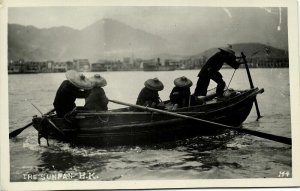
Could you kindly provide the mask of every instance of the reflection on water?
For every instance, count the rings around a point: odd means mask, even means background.
[[[199,137],[174,143],[168,143],[139,147],[120,147],[106,148],[78,147],[52,140],[49,141],[51,147],[46,147],[46,141],[42,140],[42,146],[37,145],[37,134],[33,128],[28,128],[15,139],[10,140],[11,181],[40,181],[63,180],[106,180],[161,179],[246,178],[278,177],[279,171],[287,171],[291,173],[291,147],[282,144],[256,137],[228,132],[222,136],[214,137]],[[246,128],[289,137],[291,133],[290,124],[290,104],[288,76],[288,69],[252,69],[252,74],[254,85],[265,88],[265,93],[257,97],[261,113],[265,116],[259,122],[255,122],[256,114],[254,107],[244,124]],[[51,109],[56,90],[65,78],[63,73],[53,74],[9,75],[9,102],[10,130],[17,129],[30,122],[33,115],[38,115],[37,111],[28,103],[23,100],[28,99],[45,112]],[[157,77],[164,83],[165,89],[159,93],[163,100],[167,100],[173,85],[173,79],[184,75],[188,77],[196,84],[198,70],[191,71],[151,72],[108,72],[100,74],[108,80],[108,86],[104,88],[109,98],[131,103],[135,103],[136,98],[146,79]],[[238,69],[231,83],[229,88],[244,89],[249,87],[247,76],[243,69]],[[234,70],[229,69],[221,71],[227,84]],[[119,105],[109,103],[109,108],[119,108]],[[210,88],[216,86],[212,81]],[[82,100],[76,103],[82,105]],[[193,85],[191,91],[195,90]],[[37,175],[34,179],[33,175]]]

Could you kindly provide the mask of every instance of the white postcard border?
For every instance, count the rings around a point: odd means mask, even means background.
[[[300,107],[299,96],[300,98],[299,71],[298,24],[297,6],[297,1],[293,0],[254,0],[250,1],[242,0],[207,0],[203,1],[191,0],[187,1],[179,0],[167,0],[163,1],[157,0],[142,0],[144,1],[130,0],[124,1],[118,0],[108,1],[86,0],[71,0],[67,1],[53,0],[45,0],[41,1],[35,0],[29,0],[25,1],[17,0],[4,1],[0,12],[1,16],[1,64],[0,68],[1,76],[0,86],[1,88],[1,100],[0,98],[1,113],[0,117],[1,123],[0,133],[1,139],[1,187],[5,190],[34,190],[79,189],[130,189],[177,188],[188,188],[211,187],[215,188],[222,187],[283,187],[300,186],[299,155],[300,137],[299,124],[300,126],[299,109]],[[189,180],[165,180],[163,181],[155,180],[139,181],[141,180],[123,181],[80,181],[30,182],[25,182],[19,183],[13,182],[9,182],[10,173],[9,152],[9,140],[8,136],[9,132],[8,111],[8,86],[7,63],[7,7],[25,7],[35,6],[195,6],[218,7],[288,7],[288,32],[289,38],[290,88],[292,139],[293,143],[292,156],[292,168],[293,178],[273,178],[263,179],[259,178],[253,179],[211,179]]]

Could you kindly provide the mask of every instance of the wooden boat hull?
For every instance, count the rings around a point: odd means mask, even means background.
[[[37,117],[33,118],[33,125],[39,131],[47,131],[47,134],[57,139],[81,145],[102,146],[129,145],[143,145],[174,141],[200,136],[214,136],[218,134],[224,133],[224,130],[218,126],[211,125],[204,122],[197,122],[192,120],[184,119],[162,114],[149,112],[132,112],[129,107],[124,109],[114,110],[107,112],[96,112],[80,110],[75,111],[65,119],[59,118],[52,116]],[[252,106],[257,94],[262,92],[256,88],[244,92],[236,96],[225,101],[198,106],[194,106],[187,108],[182,108],[175,111],[176,112],[206,120],[228,125],[233,126],[240,126],[250,113]],[[54,123],[56,127],[45,121],[45,117],[49,119]]]

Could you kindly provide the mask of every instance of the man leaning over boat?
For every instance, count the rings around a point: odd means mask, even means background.
[[[56,111],[58,117],[64,117],[67,113],[71,111],[76,107],[75,100],[78,98],[87,98],[93,86],[92,82],[86,78],[83,74],[80,74],[74,70],[70,70],[65,73],[67,80],[64,80],[58,89],[53,104]]]
[[[219,48],[220,51],[216,53],[210,58],[208,60],[202,68],[198,75],[198,79],[196,87],[194,94],[196,97],[200,96],[200,98],[207,95],[207,90],[211,79],[217,83],[216,95],[220,98],[223,96],[224,89],[226,85],[226,84],[223,79],[223,77],[219,71],[222,67],[224,63],[226,63],[230,66],[235,69],[238,69],[240,64],[242,64],[235,60],[238,58],[236,57],[231,45],[227,45],[229,46],[225,48]]]

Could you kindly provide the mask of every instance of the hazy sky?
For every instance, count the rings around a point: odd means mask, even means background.
[[[181,25],[205,24],[217,18],[228,20],[237,15],[232,14],[232,10],[238,8],[214,8],[192,7],[39,7],[37,8],[23,7],[21,8],[9,8],[9,23],[16,23],[24,25],[33,25],[42,28],[46,28],[56,26],[69,26],[77,29],[81,29],[102,18],[113,18],[137,26],[141,26],[142,28],[169,27],[171,23]],[[279,23],[279,8],[256,8],[261,9],[277,18]]]
[[[204,46],[209,47],[217,46],[228,43],[247,42],[261,42],[281,48],[287,48],[287,8],[222,8],[186,7],[39,7],[37,8],[23,7],[21,8],[9,8],[9,23],[35,26],[39,28],[47,28],[55,26],[68,26],[77,29],[81,29],[103,18],[110,18],[115,19],[131,26],[163,37],[170,41],[182,41],[192,41],[190,45],[182,43],[190,49],[197,47],[200,42]]]

